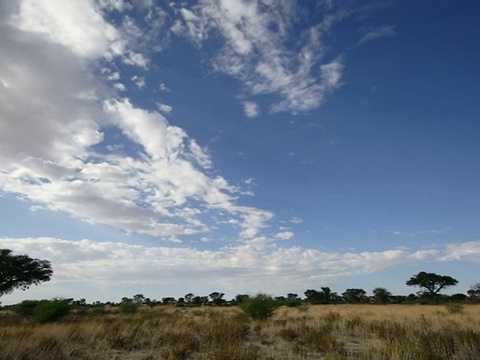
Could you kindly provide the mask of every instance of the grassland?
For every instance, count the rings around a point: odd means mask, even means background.
[[[317,305],[306,307],[278,309],[274,316],[264,321],[251,320],[235,307],[180,308],[161,306],[152,308],[144,307],[134,314],[121,314],[114,308],[103,311],[73,313],[58,323],[38,325],[13,314],[0,313],[0,360],[65,360],[69,359],[98,360],[110,359],[143,360],[165,359],[222,360],[289,359],[403,359],[422,360],[455,359],[469,360],[480,359],[480,305],[466,305],[461,313],[449,313],[445,306],[409,305]]]

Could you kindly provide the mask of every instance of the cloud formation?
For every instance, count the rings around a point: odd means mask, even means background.
[[[437,248],[413,250],[393,249],[382,251],[343,252],[333,251],[324,251],[296,246],[281,247],[262,237],[253,239],[244,244],[226,246],[217,250],[202,250],[186,247],[181,248],[160,246],[150,247],[119,242],[97,242],[90,240],[69,241],[61,239],[44,237],[40,238],[0,238],[0,246],[11,249],[18,253],[27,253],[32,256],[51,260],[55,270],[53,283],[67,283],[82,280],[99,287],[103,284],[154,284],[159,285],[180,282],[188,287],[208,277],[211,288],[234,291],[250,291],[257,288],[263,291],[290,291],[292,284],[306,289],[313,284],[326,283],[348,276],[373,273],[400,265],[423,263],[427,261],[477,261],[480,257],[480,242],[471,242],[459,244],[448,244]]]
[[[327,57],[323,37],[335,23],[343,18],[342,14],[334,13],[328,4],[323,4],[319,14],[323,14],[318,23],[310,25],[299,38],[292,39],[292,29],[298,20],[298,13],[302,11],[293,1],[273,1],[259,0],[246,2],[240,1],[203,0],[193,7],[182,7],[177,10],[183,20],[175,22],[171,30],[178,35],[186,37],[199,46],[209,41],[212,33],[219,34],[223,40],[223,46],[214,59],[213,66],[216,71],[229,75],[241,81],[245,91],[253,95],[273,95],[279,99],[270,106],[273,112],[286,111],[294,113],[307,112],[320,106],[327,95],[339,86],[343,70],[343,65],[340,57]],[[294,39],[299,44],[293,52],[286,44],[291,44]]]
[[[250,118],[254,118],[258,116],[260,114],[260,110],[258,104],[254,102],[249,101],[245,101],[244,103],[243,101],[244,112],[246,116]]]
[[[207,152],[181,128],[171,125],[160,112],[137,107],[127,98],[118,98],[97,73],[100,69],[106,80],[118,81],[122,78],[114,61],[144,69],[148,62],[147,57],[136,53],[130,48],[131,38],[140,37],[133,23],[122,26],[130,29],[119,31],[105,20],[104,13],[108,8],[121,10],[116,2],[37,1],[23,0],[6,9],[1,18],[0,59],[0,105],[2,112],[0,126],[0,188],[3,193],[13,193],[51,210],[64,212],[88,222],[108,225],[125,231],[149,234],[179,242],[178,236],[210,232],[212,228],[229,224],[225,219],[236,219],[234,227],[243,239],[256,236],[274,214],[256,208],[237,205],[240,190],[218,175],[211,175],[213,164]],[[133,77],[139,87],[142,76]]]
[[[396,31],[395,30],[396,26],[392,25],[386,25],[372,30],[367,33],[357,42],[356,46],[359,46],[364,44],[367,42],[383,37],[391,37],[396,35]]]

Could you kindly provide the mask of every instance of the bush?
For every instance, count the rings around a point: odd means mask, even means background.
[[[133,301],[122,301],[119,306],[120,308],[120,312],[124,314],[131,314],[137,312],[138,308],[139,308],[139,304]]]
[[[50,322],[54,322],[59,320],[69,314],[71,308],[67,300],[59,299],[54,299],[52,300],[41,300],[35,308],[33,312],[36,321],[41,324]]]
[[[38,300],[25,300],[18,304],[14,307],[14,311],[18,314],[25,317],[33,316],[35,310],[38,305],[39,305],[40,301]]]
[[[446,307],[448,312],[453,314],[456,313],[462,313],[464,309],[464,305],[459,303],[448,303],[450,304],[446,304]]]
[[[279,303],[270,296],[262,293],[260,293],[252,297],[246,299],[240,304],[240,308],[247,314],[251,317],[255,319],[265,319],[273,315],[274,311],[280,306]]]

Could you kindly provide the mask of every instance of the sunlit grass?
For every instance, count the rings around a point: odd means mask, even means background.
[[[143,307],[136,314],[123,314],[114,308],[102,313],[98,312],[73,313],[58,323],[39,325],[13,314],[0,316],[0,360],[49,359],[136,359],[238,359],[242,360],[271,359],[416,359],[422,360],[447,359],[480,359],[480,305],[467,305],[458,313],[451,313],[445,306],[399,305],[317,305],[298,309],[281,307],[267,320],[252,320],[236,307],[214,307],[180,308],[159,306],[153,308]]]

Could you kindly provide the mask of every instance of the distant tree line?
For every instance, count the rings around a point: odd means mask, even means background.
[[[363,288],[350,288],[339,294],[328,287],[322,287],[318,290],[308,289],[304,292],[303,297],[295,293],[289,293],[284,296],[277,296],[273,298],[279,306],[297,307],[301,305],[332,304],[417,304],[480,303],[480,283],[472,285],[467,294],[459,293],[451,295],[440,294],[438,288],[442,286],[440,282],[434,287],[430,287],[428,282],[429,288],[424,288],[420,285],[415,285],[421,287],[418,292],[407,295],[394,295],[384,287],[376,287],[369,296]],[[141,306],[169,306],[186,307],[209,306],[240,306],[254,296],[247,294],[239,294],[229,300],[224,298],[224,292],[213,292],[206,296],[202,296],[189,293],[182,297],[164,297],[158,300],[146,297],[142,294],[136,294],[131,297],[123,297],[120,302],[106,302],[96,301],[90,304],[86,303],[85,299],[64,299],[71,305],[78,308],[113,306],[123,306],[126,312],[132,311]],[[443,285],[443,290],[448,285]]]

